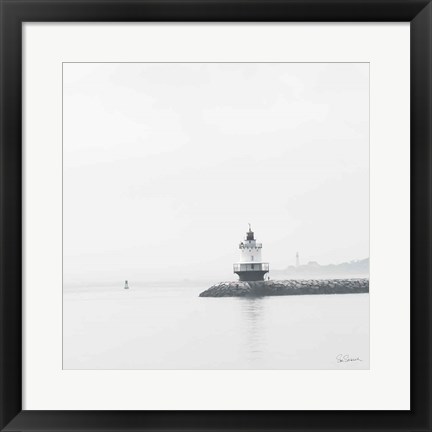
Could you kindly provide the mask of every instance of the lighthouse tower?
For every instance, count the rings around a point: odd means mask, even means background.
[[[254,237],[254,233],[251,229],[250,223],[249,225],[249,230],[246,234],[246,238],[239,244],[240,254],[240,261],[233,266],[234,273],[238,275],[241,281],[260,281],[264,280],[264,276],[269,270],[269,263],[262,262],[261,255],[262,244],[257,242]]]

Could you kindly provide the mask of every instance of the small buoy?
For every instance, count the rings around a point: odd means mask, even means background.
[[[126,279],[125,282],[124,289],[129,289],[128,282]]]

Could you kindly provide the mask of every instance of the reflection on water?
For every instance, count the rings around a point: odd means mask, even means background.
[[[261,359],[265,348],[265,336],[263,327],[264,325],[263,317],[264,309],[263,303],[267,299],[263,298],[238,298],[241,308],[241,313],[244,319],[245,324],[245,343],[247,350],[248,359],[253,363]]]
[[[342,368],[369,369],[369,294],[289,296],[254,298],[201,298],[197,296],[205,287],[155,287],[131,285],[131,289],[104,287],[68,290],[64,292],[63,335],[64,339],[63,364],[65,369],[338,369]],[[362,358],[361,362],[346,364],[336,363],[336,356],[341,353]]]

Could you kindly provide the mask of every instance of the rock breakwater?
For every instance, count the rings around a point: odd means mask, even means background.
[[[246,282],[242,281],[230,282],[222,282],[214,285],[199,295],[201,297],[244,297],[248,296],[252,297],[267,296],[298,295],[327,294],[369,293],[369,280],[365,278],[361,279],[332,279],[302,280],[262,281]]]

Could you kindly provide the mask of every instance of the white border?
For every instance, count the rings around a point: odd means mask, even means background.
[[[327,410],[331,409],[392,410],[409,409],[409,89],[409,23],[374,24],[214,23],[53,24],[28,23],[23,26],[24,106],[23,146],[24,164],[23,194],[24,222],[23,266],[24,294],[23,312],[24,320],[23,409],[78,410],[147,409],[220,409]],[[61,165],[61,71],[63,61],[157,61],[358,62],[370,62],[371,72],[371,324],[371,369],[366,371],[63,371],[61,365],[62,312]]]

